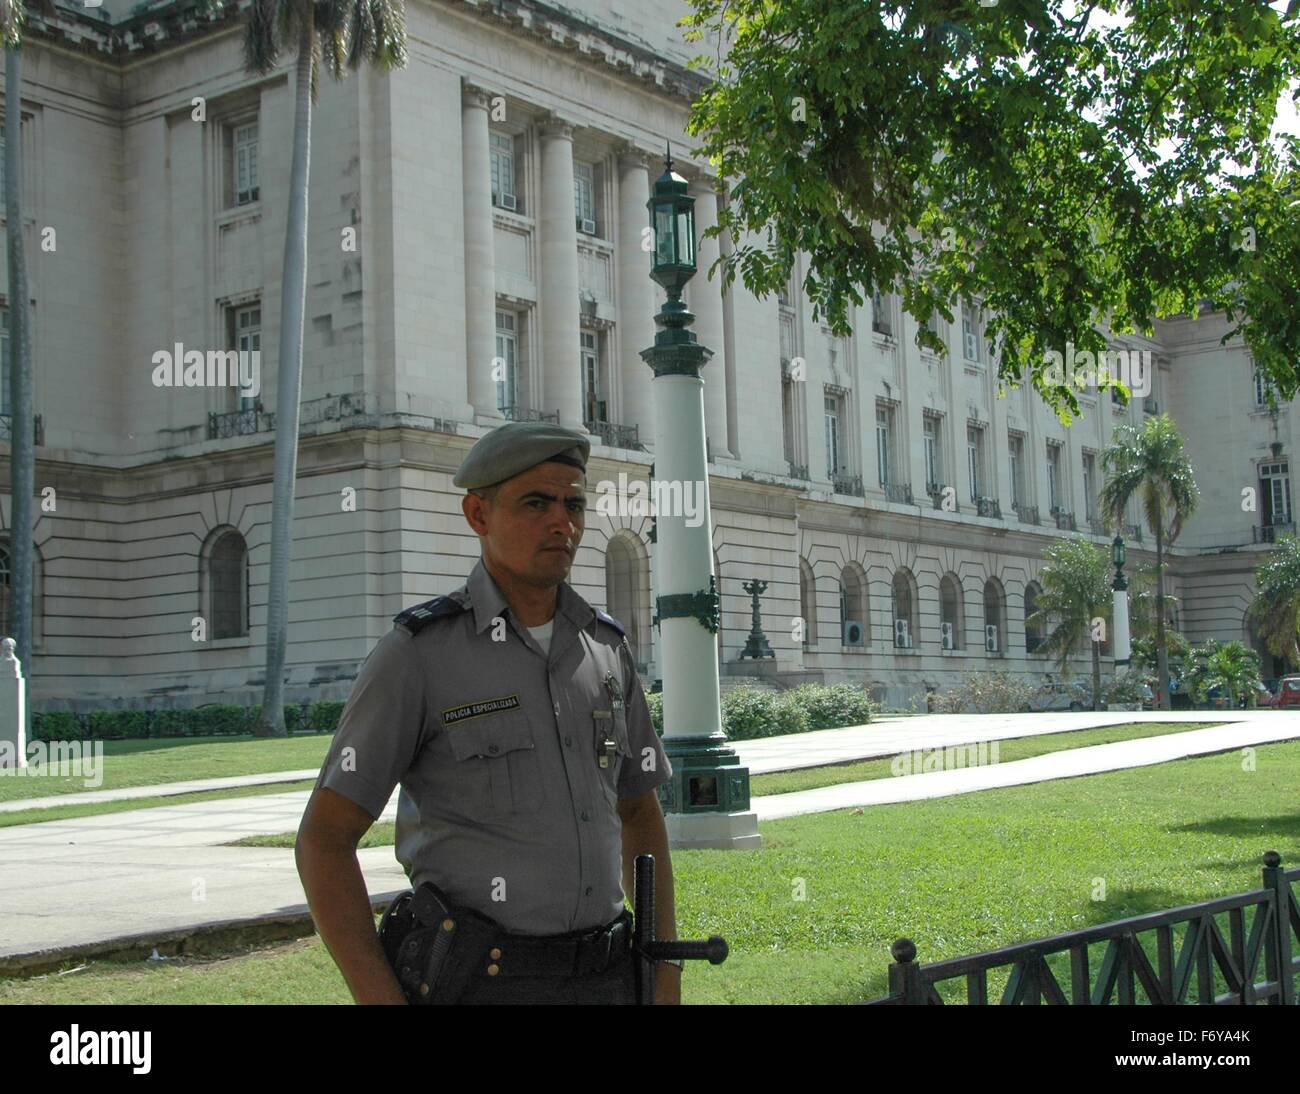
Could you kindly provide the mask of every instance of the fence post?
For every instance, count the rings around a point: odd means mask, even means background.
[[[912,940],[904,937],[896,940],[891,946],[891,953],[895,960],[894,964],[889,967],[889,987],[891,995],[900,996],[903,1005],[924,1005],[928,1003],[928,994],[923,985],[920,966],[914,963],[916,948]]]
[[[12,749],[15,757],[14,764],[15,769],[26,768],[26,734],[27,724],[26,701],[26,685],[20,664],[15,655],[16,642],[10,637],[4,637],[0,642],[0,767],[9,767],[8,761],[4,754]]]
[[[1267,970],[1271,978],[1279,983],[1279,993],[1270,999],[1270,1004],[1281,1005],[1293,1005],[1296,1000],[1296,988],[1292,965],[1289,884],[1285,878],[1279,853],[1273,850],[1264,853],[1263,886],[1274,894],[1275,944],[1270,948],[1274,955],[1275,967]]]

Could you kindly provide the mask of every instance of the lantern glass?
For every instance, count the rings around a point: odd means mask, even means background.
[[[655,205],[654,209],[655,219],[655,266],[658,267],[676,264],[678,247],[675,235],[676,223],[673,204],[669,202]]]
[[[678,262],[683,265],[694,267],[696,263],[695,254],[695,245],[693,225],[693,209],[689,205],[678,209],[677,214],[677,236],[679,251]]]
[[[1113,563],[1117,568],[1121,567],[1125,564],[1126,554],[1126,547],[1124,541],[1121,536],[1116,536],[1112,544],[1112,559]]]

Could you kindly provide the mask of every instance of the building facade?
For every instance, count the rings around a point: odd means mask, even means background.
[[[462,584],[480,551],[450,480],[474,439],[505,420],[544,416],[592,435],[588,483],[647,482],[653,465],[651,372],[638,353],[652,343],[661,292],[648,277],[646,202],[667,142],[696,199],[697,229],[713,224],[725,194],[683,132],[690,102],[702,85],[674,23],[688,7],[593,0],[566,5],[415,0],[406,7],[409,61],[403,70],[321,80],[312,133],[307,304],[287,670],[289,699],[339,699],[397,611]],[[25,231],[34,322],[37,483],[35,652],[29,673],[35,710],[260,702],[263,679],[281,278],[293,118],[291,63],[263,78],[242,69],[243,4],[210,17],[187,3],[106,4],[33,25],[24,56]],[[952,325],[935,320],[947,358],[917,349],[915,323],[888,293],[853,311],[853,337],[837,338],[812,318],[799,269],[776,299],[705,278],[719,244],[704,240],[686,299],[713,359],[703,368],[724,673],[867,683],[895,706],[976,670],[1007,670],[1039,682],[1052,669],[1025,628],[1046,546],[1072,533],[1109,541],[1097,518],[1102,452],[1116,427],[1168,410],[1184,433],[1204,500],[1170,557],[1178,624],[1191,640],[1244,638],[1254,570],[1278,530],[1290,528],[1291,408],[1269,409],[1246,352],[1216,315],[1160,323],[1153,338],[1116,337],[1114,347],[1151,355],[1153,392],[1126,405],[1091,392],[1067,429],[1028,387],[1000,392],[979,308],[957,305]],[[654,547],[645,513],[600,514],[593,504],[571,583],[624,623],[648,685],[655,677]],[[763,626],[777,658],[761,669],[736,661],[750,630],[750,601],[741,584],[764,579]],[[0,490],[8,488],[8,406],[0,404]],[[259,366],[241,387],[219,374],[242,354]],[[7,623],[8,540],[0,542],[0,633]],[[1129,514],[1131,562],[1153,548]]]

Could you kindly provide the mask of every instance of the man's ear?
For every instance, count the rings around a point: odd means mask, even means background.
[[[483,516],[483,499],[472,493],[467,493],[462,499],[462,511],[474,532],[480,535],[486,535],[486,523]]]

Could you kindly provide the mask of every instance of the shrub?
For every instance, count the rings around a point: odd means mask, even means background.
[[[722,698],[722,721],[724,730],[728,738],[739,740],[752,739],[807,731],[809,727],[808,715],[796,704],[788,699],[789,693],[774,693],[760,688],[740,687],[729,692]]]
[[[1144,684],[1144,673],[1131,669],[1118,675],[1102,690],[1103,700],[1107,703],[1127,704],[1140,703],[1148,696]]]
[[[71,741],[85,739],[85,730],[78,715],[69,711],[51,711],[43,714],[37,713],[33,715],[33,738],[46,741],[63,740]]]
[[[113,740],[128,738],[145,738],[148,732],[148,712],[141,710],[102,710],[91,712],[88,719],[88,739]]]
[[[935,696],[934,707],[936,713],[1003,713],[1020,712],[1028,707],[1034,692],[1033,686],[1005,672],[970,673],[959,686]]]
[[[663,692],[653,692],[644,694],[650,714],[653,727],[660,737],[663,733]]]
[[[341,701],[320,701],[310,704],[303,728],[318,732],[332,732],[336,730],[345,703]]]
[[[208,704],[192,711],[189,723],[191,730],[186,736],[208,736],[244,733],[246,729],[247,713],[244,707],[231,704]]]
[[[178,737],[188,735],[186,729],[193,712],[186,710],[164,709],[153,712],[149,734],[151,738],[168,737]]]
[[[852,683],[840,683],[835,685],[805,684],[789,690],[785,695],[788,701],[795,703],[807,713],[809,730],[851,726],[869,723],[878,711],[866,690]]]

